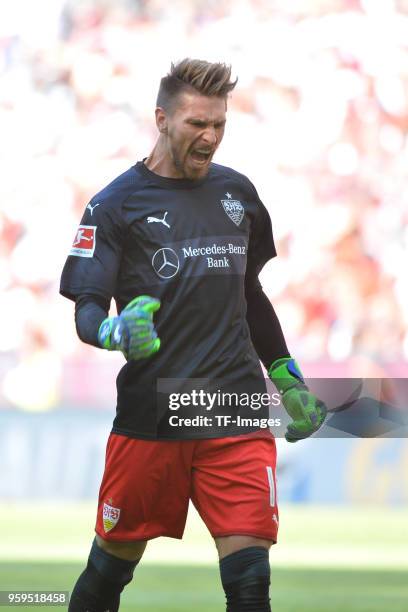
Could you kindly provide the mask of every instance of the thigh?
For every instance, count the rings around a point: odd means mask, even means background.
[[[193,460],[192,500],[213,537],[218,538],[230,536],[249,536],[276,543],[278,527],[278,512],[276,492],[276,447],[274,438],[268,430],[239,436],[202,441],[197,445]]]
[[[227,556],[238,551],[251,547],[261,547],[269,550],[272,544],[274,544],[276,540],[263,539],[245,535],[229,535],[231,536],[215,537],[214,540],[220,560]]]
[[[96,533],[105,540],[110,541],[127,542],[133,540],[147,540],[161,536],[182,538],[187,515],[191,480],[191,460],[193,445],[188,441],[156,441],[136,439],[111,433],[108,441],[105,468],[99,495]]]
[[[108,553],[125,560],[134,561],[141,559],[147,545],[147,541],[143,540],[135,540],[124,542],[108,541],[102,538],[96,533],[96,541],[99,547]]]

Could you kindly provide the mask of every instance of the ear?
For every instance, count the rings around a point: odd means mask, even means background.
[[[155,110],[156,125],[160,133],[167,133],[167,117],[166,113],[163,108],[159,107],[158,106]]]

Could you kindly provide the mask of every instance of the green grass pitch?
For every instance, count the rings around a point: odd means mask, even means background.
[[[404,571],[384,572],[377,570],[352,571],[328,569],[275,568],[272,572],[272,584],[271,593],[274,612],[344,612],[350,610],[357,612],[406,612],[408,597],[407,575]],[[121,612],[217,612],[224,611],[224,596],[219,583],[217,567],[177,565],[147,564],[139,567],[135,578],[122,597]],[[83,568],[83,564],[67,563],[14,563],[0,564],[3,587],[25,589],[69,590]],[[32,606],[1,608],[5,610],[34,610]]]
[[[375,509],[318,508],[304,507],[281,507],[280,543],[270,552],[272,575],[272,608],[274,612],[405,612],[408,608],[408,524],[406,510]],[[92,537],[94,505],[20,505],[8,507],[7,520],[0,544],[0,589],[70,590],[78,575],[82,571]],[[225,610],[223,593],[220,584],[215,550],[210,537],[197,515],[192,510],[183,542],[163,538],[153,541],[149,546],[145,559],[136,570],[135,578],[122,597],[121,612],[221,612]],[[29,606],[9,607],[3,610],[34,610]]]

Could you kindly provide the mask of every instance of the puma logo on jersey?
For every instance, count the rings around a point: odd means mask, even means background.
[[[96,207],[100,205],[99,201],[98,203],[97,203],[93,206],[89,203],[86,208],[90,210],[91,214],[91,216],[93,215],[93,211]]]
[[[165,220],[168,213],[168,211],[166,211],[162,219],[151,216],[150,215],[147,219],[147,222],[150,223],[158,222],[163,224],[170,229],[170,225]]]

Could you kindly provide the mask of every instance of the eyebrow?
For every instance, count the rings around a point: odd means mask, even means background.
[[[195,125],[203,127],[213,124],[214,126],[218,125],[221,126],[225,125],[226,121],[226,119],[217,119],[213,121],[209,121],[204,119],[194,117],[186,118],[186,122]]]

